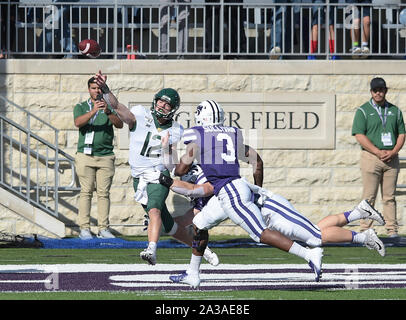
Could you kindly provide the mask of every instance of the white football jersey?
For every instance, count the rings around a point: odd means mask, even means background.
[[[161,137],[166,136],[169,130],[170,136],[169,144],[173,144],[180,140],[183,134],[183,127],[173,120],[171,126],[165,125],[161,126],[156,124],[150,110],[141,105],[133,106],[130,111],[135,115],[136,121],[135,128],[130,133],[129,163],[131,168],[131,173],[133,177],[137,177],[144,172],[153,168],[162,172],[165,168],[163,164]]]

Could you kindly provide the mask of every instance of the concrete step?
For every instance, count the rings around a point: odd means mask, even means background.
[[[65,227],[64,223],[60,221],[56,218],[52,216],[38,208],[17,197],[6,190],[0,187],[0,204],[7,208],[16,214],[51,233],[59,238],[65,237]]]

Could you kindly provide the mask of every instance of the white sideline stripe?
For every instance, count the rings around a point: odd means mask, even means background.
[[[309,279],[314,279],[313,273],[305,274],[307,273],[302,273],[276,274],[275,273],[247,274],[235,273],[237,274],[201,274],[200,277],[202,281],[212,281],[221,282],[223,286],[227,281],[232,281],[236,280],[243,281],[253,280],[260,281],[279,280],[282,278],[287,279],[291,278],[292,279],[302,278],[308,276],[309,276]],[[109,280],[114,281],[136,281],[140,282],[144,281],[154,281],[165,282],[169,281],[169,274],[143,274],[139,275],[116,275],[109,277]]]
[[[273,287],[278,287],[295,286],[300,285],[308,287],[313,287],[336,286],[343,285],[349,288],[354,288],[358,285],[382,284],[382,281],[365,281],[360,282],[338,281],[333,281],[329,282],[325,281],[318,282],[314,282],[314,276],[312,281],[307,281],[303,279],[299,281],[292,282],[294,281],[287,282],[284,280],[277,282],[268,282],[266,283],[258,281],[254,282],[234,282],[230,283],[220,282],[201,282],[200,285],[201,288],[208,287],[215,287],[236,286],[240,290],[244,287],[260,286]],[[128,282],[126,283],[111,283],[112,285],[122,287],[136,287],[148,287],[155,288],[161,284],[160,282],[152,283],[148,283]],[[170,286],[184,286],[186,289],[191,287],[187,284],[175,283],[171,283]],[[406,285],[406,282],[396,282],[397,285]],[[170,285],[166,283],[162,283],[162,285]]]
[[[201,274],[200,277],[202,281],[212,281],[221,282],[223,286],[228,281],[233,281],[233,285],[235,280],[246,281],[250,280],[261,281],[280,281],[281,279],[288,280],[302,279],[305,278],[314,279],[314,273],[295,273],[277,274],[273,273],[247,274],[235,273],[237,274]],[[361,273],[356,273],[352,272],[348,274],[340,273],[335,273],[331,274],[323,273],[322,279],[325,280],[341,278],[347,281],[352,280],[406,280],[406,275],[400,275],[396,273],[391,274],[373,273],[375,274]],[[109,280],[114,281],[136,281],[140,282],[151,281],[169,281],[169,275],[157,274],[143,274],[141,275],[115,275],[110,277]]]
[[[174,273],[188,269],[188,264],[158,264],[154,266],[143,264],[93,264],[39,264],[17,265],[0,265],[0,273],[20,272],[28,273],[79,272],[118,272],[122,271],[127,272],[142,271],[146,272],[163,271],[169,271]],[[221,264],[215,267],[208,264],[202,264],[200,270],[251,270],[255,269],[264,270],[285,269],[301,269],[310,270],[309,266],[305,263],[301,264]],[[334,269],[343,269],[354,270],[362,268],[391,269],[404,269],[406,272],[406,264],[323,264],[323,270]]]
[[[265,273],[243,274],[239,273],[231,274],[201,274],[200,278],[204,286],[251,285],[265,284],[270,285],[280,285],[281,281],[285,281],[285,284],[297,284],[305,281],[314,282],[314,273],[295,272],[282,274],[278,273],[267,272]],[[322,279],[322,284],[340,283],[360,283],[364,284],[369,283],[376,283],[391,280],[398,282],[406,281],[406,274],[400,275],[395,272],[382,274],[382,272],[372,273],[362,273],[353,272],[349,273],[324,273]],[[109,277],[109,281],[116,281],[111,283],[118,286],[136,286],[134,287],[151,286],[170,282],[168,274],[141,274],[139,275],[116,275]]]

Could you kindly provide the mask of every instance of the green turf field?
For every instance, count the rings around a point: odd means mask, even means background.
[[[4,248],[0,250],[0,265],[15,264],[53,264],[76,263],[97,263],[126,264],[130,263],[141,264],[145,263],[139,257],[140,249],[34,249],[20,248],[16,249]],[[361,247],[324,247],[323,263],[365,263],[406,264],[406,247],[392,247],[387,248],[386,256],[382,258],[377,252],[368,250]],[[254,263],[259,264],[272,264],[303,263],[302,259],[274,248],[217,248],[213,249],[218,255],[222,263],[250,264]],[[173,249],[158,249],[158,255],[159,263],[189,263],[191,251],[186,248],[175,248]]]
[[[91,300],[157,300],[165,299],[176,300],[235,300],[239,299],[270,300],[286,299],[293,300],[358,300],[385,299],[406,300],[406,289],[370,289],[348,290],[305,290],[251,290],[209,291],[185,291],[181,293],[171,291],[149,290],[133,292],[129,291],[101,292],[47,292],[25,292],[21,293],[11,292],[0,293],[0,300],[14,299],[23,300],[47,299],[54,300],[78,299]],[[139,257],[140,250],[136,249],[51,249],[1,248],[0,253],[0,267],[9,265],[62,264],[143,264]],[[384,258],[380,257],[377,252],[360,247],[325,247],[323,264],[406,264],[406,247],[387,247],[387,253]],[[305,264],[304,260],[273,248],[262,247],[258,248],[214,248],[222,264]],[[189,249],[179,248],[175,249],[158,249],[158,261],[162,264],[188,264],[191,253]]]

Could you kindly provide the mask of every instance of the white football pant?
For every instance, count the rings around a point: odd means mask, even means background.
[[[193,222],[199,229],[209,230],[228,218],[248,232],[252,239],[259,242],[259,238],[262,231],[265,227],[270,229],[278,231],[293,241],[301,241],[312,247],[318,247],[322,245],[321,233],[320,229],[295,209],[288,200],[282,196],[274,193],[271,198],[266,199],[260,212],[257,206],[251,202],[251,190],[246,188],[245,182],[238,179],[229,184],[221,189],[219,196],[223,195],[223,208],[218,198],[213,196],[199,214],[194,217]],[[250,208],[252,212],[248,213],[243,207]],[[265,222],[265,226],[262,230],[262,226]],[[238,185],[238,189],[234,186]],[[231,199],[228,195],[231,194]]]
[[[229,217],[228,216],[221,206],[219,201],[216,196],[212,196],[208,202],[199,213],[195,216],[193,220],[193,224],[198,228],[202,230],[208,230],[216,226]]]
[[[304,242],[311,247],[318,247],[322,245],[321,232],[318,226],[315,225],[295,209],[287,199],[277,194],[273,194],[272,198],[267,198],[264,202],[263,206],[261,210],[267,226],[269,229],[278,231],[294,241],[300,241]]]
[[[243,228],[250,236],[254,241],[259,242],[262,233],[266,228],[260,209],[252,202],[252,192],[244,180],[240,178],[241,179],[236,179],[225,185],[218,193],[218,198],[221,206],[229,218],[237,225]]]

